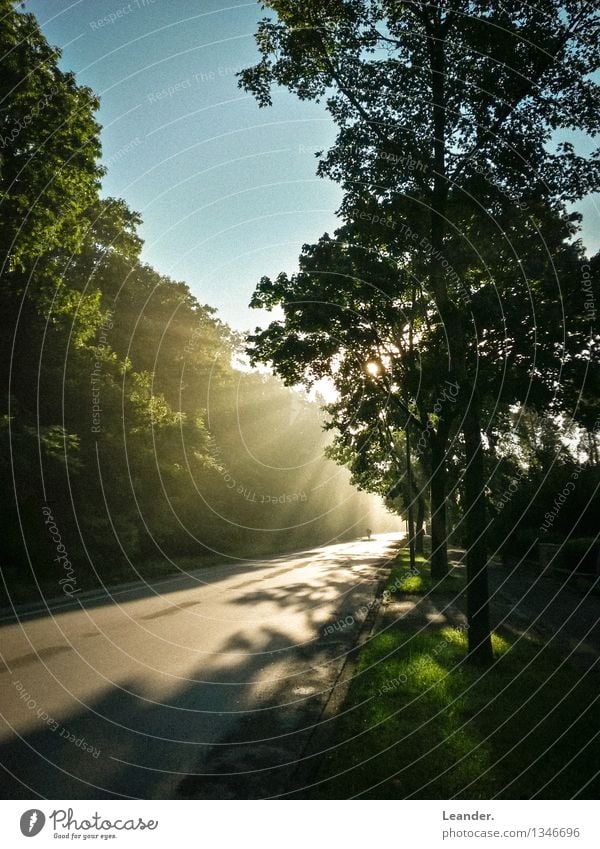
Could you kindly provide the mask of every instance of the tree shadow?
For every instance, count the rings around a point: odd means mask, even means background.
[[[197,798],[261,798],[279,794],[292,785],[299,761],[348,654],[352,650],[378,581],[380,559],[355,543],[344,550],[345,564],[340,568],[340,551],[316,550],[309,552],[319,569],[319,581],[285,583],[294,557],[275,558],[268,576],[274,585],[248,571],[233,581],[230,570],[206,570],[210,585],[227,593],[228,603],[238,618],[206,655],[192,643],[201,603],[188,594],[199,586],[194,580],[160,592],[155,610],[141,603],[155,593],[143,587],[123,604],[132,627],[163,629],[148,635],[146,651],[153,652],[153,638],[160,642],[180,616],[189,624],[189,646],[172,647],[161,659],[159,651],[149,685],[141,652],[127,675],[104,676],[85,663],[95,650],[104,652],[102,628],[80,628],[72,643],[43,648],[35,627],[47,642],[47,628],[59,627],[61,618],[78,616],[73,610],[20,626],[28,630],[33,657],[44,661],[26,668],[7,659],[3,682],[0,762],[5,769],[0,776],[0,793],[3,798]],[[67,667],[60,664],[81,664],[81,681],[90,680],[85,699],[72,698],[67,710],[58,711],[51,706],[59,690],[64,695]],[[5,724],[16,716],[22,729],[20,739]],[[263,619],[246,619],[246,610],[259,612]],[[109,602],[91,605],[96,613]],[[219,586],[229,577],[227,588]]]

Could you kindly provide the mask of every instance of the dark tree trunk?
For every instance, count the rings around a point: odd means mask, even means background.
[[[415,572],[416,568],[415,553],[415,533],[412,488],[413,481],[410,448],[410,437],[408,426],[405,431],[406,463],[407,479],[408,501],[407,505],[408,523],[408,537],[410,566],[411,572]]]
[[[466,370],[465,366],[466,338],[461,314],[457,312],[449,298],[441,265],[444,252],[448,182],[446,178],[446,101],[445,78],[446,74],[445,31],[438,20],[428,26],[433,112],[433,144],[434,174],[431,204],[431,242],[430,285],[448,337],[452,376],[457,379],[463,399],[466,388]],[[466,449],[465,492],[465,506],[467,541],[467,575],[468,657],[471,662],[484,665],[492,661],[485,538],[485,506],[483,453],[478,403],[473,397],[466,411],[462,427]],[[434,578],[447,573],[445,504],[446,486],[445,462],[446,440],[433,439],[432,444],[431,497],[432,521],[432,548],[431,573]]]
[[[424,530],[425,508],[425,500],[422,494],[420,492],[417,496],[417,510],[415,534],[415,550],[417,555],[424,555]]]
[[[433,102],[433,153],[434,167],[430,225],[431,253],[429,274],[431,290],[443,321],[448,325],[449,308],[447,291],[442,267],[448,186],[446,175],[445,148],[446,138],[445,47],[444,38],[438,26],[428,33],[428,42]],[[431,577],[438,580],[448,573],[446,521],[446,438],[442,437],[438,427],[438,434],[431,436],[431,526],[432,532]]]
[[[430,440],[431,452],[431,467],[430,482],[431,504],[431,577],[437,580],[444,577],[448,572],[446,518],[446,470],[445,443],[438,437],[434,437]]]
[[[598,465],[598,450],[596,440],[596,435],[594,429],[590,429],[587,431],[588,441],[588,455],[589,453],[588,462],[589,465]]]
[[[489,616],[489,599],[486,542],[485,535],[486,520],[485,499],[485,481],[481,432],[476,398],[473,398],[464,418],[462,427],[465,443],[466,462],[465,477],[465,513],[467,556],[467,609],[468,631],[468,658],[470,662],[483,666],[489,665],[493,660]]]
[[[412,501],[416,503],[417,509],[415,523],[415,553],[419,555],[424,555],[424,526],[426,507],[426,501],[422,490],[414,473],[414,464],[411,462],[410,475],[410,481],[412,489]]]

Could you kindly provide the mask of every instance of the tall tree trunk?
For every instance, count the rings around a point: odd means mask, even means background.
[[[413,503],[416,502],[417,508],[415,523],[415,553],[419,555],[424,555],[424,527],[426,504],[423,492],[419,485],[418,480],[414,472],[414,463],[410,464],[410,481]]]
[[[424,556],[424,530],[425,508],[425,500],[422,493],[420,491],[417,495],[417,511],[415,533],[415,550],[417,555]]]
[[[445,42],[439,24],[428,27],[428,45],[431,73],[431,83],[433,107],[433,186],[431,199],[429,276],[431,291],[443,321],[447,324],[449,313],[448,295],[442,267],[448,186],[446,175],[445,148],[446,142]],[[431,578],[440,579],[448,573],[446,521],[446,439],[440,437],[439,432],[431,437],[431,521],[432,533]]]
[[[468,658],[470,662],[483,666],[489,665],[493,659],[490,630],[487,558],[485,532],[486,520],[485,497],[485,481],[481,432],[477,398],[473,397],[463,420],[463,433],[465,444],[466,461],[465,478],[465,515],[467,546],[467,608],[468,632]]]
[[[406,465],[408,498],[407,502],[408,526],[408,537],[410,566],[411,572],[415,572],[416,568],[415,553],[415,533],[412,490],[412,471],[410,449],[410,437],[408,425],[405,430]]]
[[[410,494],[411,502],[417,506],[414,532],[415,544],[415,554],[420,555],[424,555],[424,538],[425,532],[424,527],[426,507],[426,503],[424,495],[414,471],[414,463],[411,461],[409,470],[410,474]]]
[[[430,284],[440,315],[445,326],[449,343],[452,375],[456,377],[463,397],[467,386],[465,357],[467,342],[462,316],[454,307],[448,295],[441,264],[444,254],[448,184],[446,177],[446,98],[445,81],[446,73],[445,32],[438,15],[427,27],[433,109],[433,149],[434,169],[431,202],[431,241]],[[469,661],[484,665],[492,661],[485,538],[485,505],[483,456],[478,401],[473,396],[468,403],[462,427],[466,449],[465,492],[465,506],[467,533],[467,602]],[[441,451],[437,440],[433,440],[431,487],[432,491],[432,578],[443,565],[436,562],[433,553],[437,547],[436,557],[441,558],[441,551],[445,552],[445,440]],[[434,14],[439,13],[440,7],[434,3]],[[443,525],[444,541],[440,540]]]
[[[587,433],[588,441],[588,465],[598,465],[598,451],[595,431],[592,429],[588,429]]]
[[[448,572],[446,518],[446,471],[445,442],[437,436],[430,438],[431,454],[430,492],[431,496],[431,577],[437,580],[444,577]]]

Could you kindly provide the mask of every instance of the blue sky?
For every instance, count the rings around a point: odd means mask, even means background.
[[[228,3],[222,0],[31,0],[25,6],[35,13],[48,40],[63,49],[63,66],[75,70],[79,82],[90,86],[100,97],[104,158],[109,170],[104,182],[105,194],[124,197],[143,216],[144,258],[161,272],[186,281],[200,301],[216,307],[221,317],[239,330],[255,326],[261,317],[246,307],[259,277],[294,270],[301,245],[336,227],[335,211],[341,198],[338,186],[315,177],[314,151],[328,147],[336,133],[322,106],[301,102],[285,91],[275,95],[273,108],[258,110],[255,100],[238,89],[234,72],[255,62],[257,54],[253,36],[257,22],[263,14],[257,2]],[[600,247],[598,210],[591,197],[579,205],[584,214],[584,241],[593,251]]]

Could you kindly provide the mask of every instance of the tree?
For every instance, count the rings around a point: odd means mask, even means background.
[[[75,571],[77,591],[128,577],[148,577],[177,565],[164,560],[211,550],[241,558],[350,533],[371,505],[348,485],[347,474],[321,456],[326,442],[319,407],[272,377],[234,368],[240,337],[218,319],[213,308],[198,301],[184,282],[168,278],[141,261],[140,217],[122,199],[100,197],[100,129],[95,116],[98,98],[57,65],[61,54],[48,44],[33,16],[16,11],[15,3],[0,0],[0,302],[4,327],[0,347],[4,391],[0,413],[0,472],[12,490],[0,518],[2,537],[2,580],[18,600],[55,596],[60,591],[57,552],[44,518],[51,516]],[[338,493],[348,502],[338,509]]]
[[[489,3],[452,0],[371,3],[364,0],[301,3],[289,0],[265,3],[276,15],[260,22],[257,37],[261,60],[241,74],[240,84],[255,95],[260,105],[269,105],[272,85],[284,85],[303,99],[324,99],[339,131],[335,144],[320,160],[318,172],[340,182],[345,192],[341,212],[353,222],[367,200],[385,208],[415,243],[412,255],[446,336],[447,374],[458,387],[465,461],[464,484],[468,582],[469,658],[484,665],[491,660],[485,542],[486,506],[477,340],[484,330],[470,313],[472,297],[490,289],[489,269],[481,267],[477,249],[464,229],[465,215],[496,229],[498,241],[504,234],[494,220],[500,198],[526,210],[540,202],[564,215],[564,205],[600,185],[598,156],[580,157],[569,142],[551,145],[556,128],[595,133],[598,128],[600,89],[589,77],[598,67],[599,12],[579,3],[548,0],[534,6],[509,0]],[[452,258],[463,259],[455,270]]]
[[[2,22],[0,33],[0,50],[2,73],[0,89],[0,215],[2,219],[0,254],[5,285],[8,281],[6,275],[23,269],[28,261],[36,260],[46,266],[46,275],[51,276],[54,250],[76,252],[87,224],[86,211],[96,200],[103,171],[99,164],[100,151],[99,128],[93,113],[100,103],[90,89],[76,84],[74,74],[61,71],[57,65],[61,52],[48,44],[32,14],[18,13],[10,0],[2,0],[0,7]]]
[[[273,282],[264,277],[253,296],[252,306],[268,310],[281,307],[285,320],[273,322],[269,328],[250,337],[251,359],[269,362],[288,383],[303,383],[310,387],[314,381],[327,377],[336,388],[340,400],[327,408],[332,426],[338,431],[341,446],[357,456],[353,468],[363,486],[384,494],[396,487],[399,477],[406,477],[405,437],[399,438],[400,431],[414,432],[416,457],[426,468],[431,492],[432,534],[432,575],[440,579],[447,571],[445,509],[445,451],[455,411],[456,388],[431,366],[431,351],[443,345],[443,337],[407,263],[403,268],[380,248],[363,243],[357,226],[346,226],[337,231],[333,239],[326,234],[316,245],[305,245],[300,260],[300,272],[289,279],[284,273]],[[371,442],[381,452],[378,464],[364,463]],[[419,490],[416,498],[422,520],[424,502]],[[414,499],[408,497],[407,509]]]

